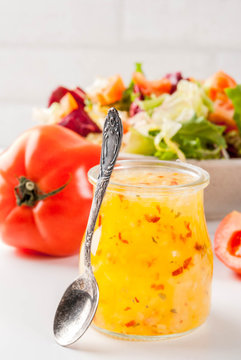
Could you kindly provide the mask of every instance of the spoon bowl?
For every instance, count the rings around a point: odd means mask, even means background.
[[[65,346],[72,344],[82,336],[87,329],[89,324],[91,323],[97,309],[99,298],[99,291],[97,283],[92,273],[87,268],[85,273],[76,279],[66,290],[58,306],[54,321],[54,333],[56,340],[60,345]]]

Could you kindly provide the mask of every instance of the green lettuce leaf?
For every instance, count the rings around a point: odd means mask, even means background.
[[[154,156],[161,160],[173,160],[177,159],[177,155],[175,151],[169,148],[167,144],[162,140],[159,145],[159,147],[158,151],[155,152]]]
[[[201,159],[222,158],[222,150],[226,148],[226,142],[223,133],[226,127],[214,125],[203,117],[197,117],[196,115],[189,120],[189,121],[184,123],[181,128],[177,133],[172,139],[174,141],[179,145],[180,149],[185,155],[188,158]]]
[[[235,121],[239,130],[240,135],[241,133],[241,85],[237,85],[235,88],[231,88],[225,89],[225,91],[229,98],[232,102],[234,106],[234,110],[235,110],[233,118]]]
[[[135,83],[131,82],[128,87],[124,91],[121,100],[111,105],[122,111],[129,111],[131,103],[133,102],[138,95],[139,94],[134,93],[134,84]]]
[[[163,94],[157,97],[147,98],[145,98],[145,100],[139,102],[139,105],[141,109],[145,111],[151,116],[154,109],[155,108],[161,105],[163,105],[162,104],[166,98],[166,94]]]
[[[142,63],[135,63],[135,71],[138,72],[143,73],[142,67]]]
[[[142,134],[134,128],[132,128],[131,127],[127,146],[125,148],[125,152],[129,153],[147,155],[154,155],[154,154],[156,150],[154,144],[154,138],[150,136],[146,136]]]

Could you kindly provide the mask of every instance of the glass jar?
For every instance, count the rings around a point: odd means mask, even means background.
[[[209,314],[210,304],[213,258],[211,245],[206,226],[203,205],[203,190],[209,183],[209,174],[200,168],[180,162],[123,160],[117,162],[101,208],[93,239],[91,260],[95,277],[99,286],[100,296],[98,308],[94,320],[94,326],[99,330],[111,336],[134,340],[150,340],[183,335],[202,324]],[[89,181],[95,186],[99,171],[99,165],[89,170]]]

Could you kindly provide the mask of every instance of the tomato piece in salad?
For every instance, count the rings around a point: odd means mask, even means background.
[[[217,257],[228,267],[237,273],[241,274],[241,212],[233,211],[224,218],[219,225],[217,229],[215,234],[214,245],[214,250]]]
[[[161,95],[164,93],[171,93],[172,88],[172,84],[169,78],[163,78],[159,80],[155,80],[153,81],[147,80],[143,73],[139,72],[134,72],[132,78],[133,82],[138,86],[140,90],[144,95],[148,95],[148,96],[153,94],[157,96]]]
[[[218,125],[226,125],[226,131],[237,130],[237,125],[233,118],[234,113],[234,109],[232,101],[230,100],[224,90],[228,88],[233,88],[237,86],[236,82],[233,78],[222,71],[219,71],[206,81],[209,91],[209,96],[214,103],[214,110],[209,116],[209,121]]]
[[[214,111],[208,115],[208,120],[211,122],[217,125],[224,125],[226,128],[226,132],[228,132],[232,130],[238,130],[237,124],[233,118],[234,113],[234,109],[233,105],[230,101],[224,102],[220,100],[216,100],[214,103]]]
[[[224,94],[226,98],[228,100],[229,100],[227,96],[224,91],[227,88],[233,88],[237,86],[237,84],[235,80],[230,76],[224,72],[223,71],[219,71],[213,75],[208,81],[210,84],[209,94],[210,98],[214,101],[218,99],[224,99]]]

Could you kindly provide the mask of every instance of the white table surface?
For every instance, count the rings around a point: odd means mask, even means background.
[[[112,339],[98,333],[90,328],[81,340],[70,348],[62,348],[55,343],[52,332],[52,323],[56,307],[61,296],[66,287],[78,275],[78,257],[56,258],[28,256],[14,249],[1,244],[0,249],[0,360],[7,360],[22,359],[26,360],[61,359],[96,360],[122,359],[199,360],[221,360],[225,359],[232,360],[241,360],[241,278],[236,275],[215,259],[212,304],[211,315],[206,323],[188,336],[171,340],[165,340],[157,342],[131,342]],[[208,224],[211,237],[213,236],[217,223],[213,222]]]

